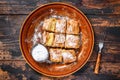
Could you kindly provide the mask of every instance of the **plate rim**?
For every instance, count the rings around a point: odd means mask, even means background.
[[[39,6],[35,9],[33,10],[29,13],[28,14],[26,18],[24,20],[20,29],[19,42],[20,52],[21,50],[22,56],[27,64],[34,70],[37,72],[46,76],[55,77],[64,77],[72,74],[76,72],[82,68],[88,61],[93,51],[94,45],[94,32],[92,26],[90,22],[83,12],[79,9],[73,5],[68,3],[62,2],[53,2],[49,3],[46,3]],[[55,5],[53,4],[57,4],[60,5],[58,4],[62,5],[66,5],[71,7],[78,11],[78,12],[82,14],[83,18],[84,16],[89,25],[91,30],[89,31],[91,31],[92,41],[91,40],[92,45],[90,50],[89,55],[82,65],[82,66],[79,67],[79,68],[72,72],[68,74],[58,75],[60,76],[46,74],[37,70],[35,67],[33,67],[25,57],[25,53],[24,55],[25,51],[24,53],[21,43],[22,45],[22,39],[21,41],[22,36],[22,32],[24,27],[22,26],[24,26],[26,22],[33,13],[34,15],[34,12],[43,7],[50,5]]]

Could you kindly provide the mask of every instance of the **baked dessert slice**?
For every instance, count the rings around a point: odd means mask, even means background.
[[[48,32],[44,31],[42,34],[42,44],[45,44],[47,40],[47,36]]]
[[[49,19],[44,20],[43,27],[42,29],[45,30],[49,31],[53,31],[54,33],[56,24],[56,19],[55,18],[51,18]]]
[[[79,48],[80,44],[80,36],[76,35],[71,35],[67,34],[66,37],[65,44],[65,48]]]
[[[56,21],[56,25],[55,32],[61,33],[65,33],[66,29],[66,20],[64,19],[59,19],[57,20]]]
[[[77,61],[76,60],[76,55],[74,50],[64,50],[62,51],[63,63],[69,63]]]
[[[54,33],[52,33],[44,31],[42,35],[42,38],[43,42],[42,40],[43,44],[45,44],[47,46],[52,46],[53,45],[54,37]]]
[[[55,37],[53,46],[56,47],[64,47],[65,45],[65,34],[55,34]]]
[[[67,22],[67,26],[66,33],[69,34],[79,34],[80,30],[79,23],[78,21],[72,19],[68,19]]]
[[[51,48],[49,49],[50,57],[50,61],[53,62],[62,62],[62,56],[61,51],[63,50],[59,49],[55,49]]]

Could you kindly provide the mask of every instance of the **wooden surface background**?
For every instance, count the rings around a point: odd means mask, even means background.
[[[120,80],[120,0],[0,0],[0,80]],[[71,4],[75,6],[82,11],[83,11],[90,21],[94,30],[95,34],[95,44],[94,48],[93,53],[86,65],[80,70],[73,74],[69,76],[61,78],[54,78],[45,76],[38,73],[32,69],[30,67],[25,61],[22,56],[22,54],[19,47],[19,34],[21,26],[27,15],[33,10],[39,6],[44,5],[42,4],[53,2],[57,2],[55,1],[65,2]],[[98,44],[101,33],[101,32],[105,32],[106,33],[106,37],[104,41],[105,45],[103,51],[100,68],[100,73],[96,76],[93,72],[95,65],[98,49]]]

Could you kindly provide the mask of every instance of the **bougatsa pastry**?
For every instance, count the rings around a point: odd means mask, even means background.
[[[65,34],[55,34],[55,37],[53,46],[58,47],[64,47],[65,45]]]
[[[79,48],[80,44],[80,37],[77,35],[66,35],[65,48]]]
[[[53,45],[54,37],[54,33],[52,33],[44,31],[43,34],[42,38],[43,36],[43,44],[45,44],[47,46],[52,46]]]
[[[72,19],[68,19],[67,22],[67,26],[66,33],[69,34],[79,34],[80,30],[79,28],[80,28],[79,26],[79,22]]]
[[[44,31],[42,34],[42,44],[45,44],[47,40],[47,36],[48,32]]]
[[[49,19],[44,20],[43,27],[42,29],[45,30],[49,31],[53,31],[54,33],[56,24],[56,19],[55,18],[51,18]]]
[[[62,62],[66,64],[67,63],[71,63],[76,61],[76,56],[75,49],[76,51],[79,47],[80,49],[80,37],[79,32],[80,34],[80,29],[79,22],[75,20],[71,19],[61,19],[52,18],[48,19],[45,19],[43,24],[42,31],[43,29],[42,34],[42,38],[40,39],[42,39],[41,43],[47,47],[49,52],[49,57],[50,55],[49,59],[50,61],[56,63],[60,63]]]
[[[46,40],[47,38],[46,45],[48,46],[52,46],[53,45],[54,37],[54,33],[48,33],[47,36]]]
[[[76,55],[74,50],[64,50],[62,51],[63,63],[70,63],[76,61]]]
[[[61,33],[65,33],[66,29],[66,20],[64,19],[59,19],[57,20],[56,21],[56,25],[55,32]]]
[[[51,48],[49,49],[50,57],[50,61],[55,62],[62,62],[62,56],[61,51],[63,50],[59,49],[55,49]]]

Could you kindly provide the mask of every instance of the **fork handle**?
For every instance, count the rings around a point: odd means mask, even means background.
[[[97,59],[95,67],[94,73],[97,74],[99,73],[99,69],[100,63],[101,53],[98,53]]]

